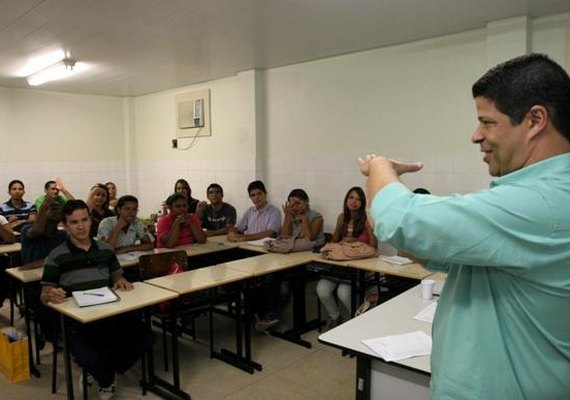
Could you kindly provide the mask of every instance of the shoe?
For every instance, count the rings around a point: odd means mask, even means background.
[[[101,400],[109,400],[113,398],[116,390],[116,382],[114,382],[109,386],[104,388],[100,387],[99,388],[98,398]]]
[[[93,377],[89,374],[86,374],[87,379],[86,385],[88,393],[89,392],[92,386],[94,381]],[[81,372],[79,379],[79,391],[82,396],[84,392],[83,378],[84,374],[82,373]]]
[[[258,320],[255,325],[255,329],[260,332],[263,332],[278,324],[280,320],[276,318],[264,318],[259,320]]]

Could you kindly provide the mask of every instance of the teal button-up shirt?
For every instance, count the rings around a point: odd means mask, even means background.
[[[379,239],[420,258],[429,259],[428,268],[448,272],[447,282],[439,302],[433,326],[433,338],[431,395],[433,399],[570,399],[570,153],[542,161],[494,180],[490,189],[472,194],[443,197],[413,194],[400,183],[389,184],[373,198],[371,214],[375,222],[375,233]]]

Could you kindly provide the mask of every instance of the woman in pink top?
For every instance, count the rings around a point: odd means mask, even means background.
[[[175,193],[168,198],[166,203],[170,213],[160,218],[157,225],[157,247],[160,248],[164,247],[171,248],[181,245],[190,244],[194,242],[205,243],[207,238],[205,233],[201,230],[201,223],[199,219],[195,214],[191,214],[187,212],[188,206],[187,197],[179,193]]]
[[[377,240],[367,219],[366,209],[366,197],[362,188],[356,186],[349,189],[345,197],[343,205],[343,212],[338,216],[336,226],[332,240],[333,242],[350,241],[359,241],[374,247],[377,247]],[[350,283],[331,277],[319,279],[316,289],[317,293],[329,316],[329,329],[335,327],[341,323],[340,311],[335,293],[340,301],[350,313],[351,307],[351,290]]]

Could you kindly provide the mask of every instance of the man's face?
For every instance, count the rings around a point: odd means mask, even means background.
[[[125,203],[122,208],[119,209],[118,212],[120,215],[120,217],[124,218],[127,222],[132,223],[136,218],[138,210],[138,203],[134,202],[125,202]]]
[[[479,125],[473,134],[471,139],[473,143],[480,145],[481,152],[484,153],[483,161],[487,163],[490,175],[500,177],[524,167],[530,162],[530,149],[526,126],[527,115],[521,124],[514,126],[507,115],[500,112],[491,101],[483,97],[477,97],[475,100],[477,110]]]
[[[220,189],[216,187],[212,187],[208,189],[207,197],[211,204],[216,205],[220,204],[222,201],[223,197],[222,193]]]
[[[250,191],[249,196],[252,202],[257,209],[260,209],[264,207],[267,203],[267,197],[266,193],[259,189],[254,189]]]
[[[47,189],[45,189],[45,192],[48,197],[55,198],[57,197],[59,193],[59,189],[57,187],[55,183],[51,183]]]
[[[16,200],[20,200],[22,199],[25,192],[23,185],[19,183],[14,183],[10,188],[9,192],[10,198]]]
[[[74,211],[69,215],[65,216],[65,226],[70,236],[74,239],[78,241],[84,241],[89,238],[90,231],[91,225],[91,219],[87,210],[85,209],[79,209]]]
[[[170,207],[170,212],[173,218],[180,215],[184,215],[188,213],[188,204],[186,200],[180,199],[175,201],[174,201]]]

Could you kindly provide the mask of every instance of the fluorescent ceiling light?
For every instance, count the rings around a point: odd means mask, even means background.
[[[24,66],[16,72],[16,75],[22,77],[27,77],[35,73],[59,62],[65,59],[65,52],[62,50],[57,50],[33,58],[28,61],[25,66]]]
[[[58,62],[31,75],[27,79],[30,86],[37,86],[50,81],[64,79],[83,71],[87,69],[88,65],[84,63],[77,63],[74,59],[66,58]]]

